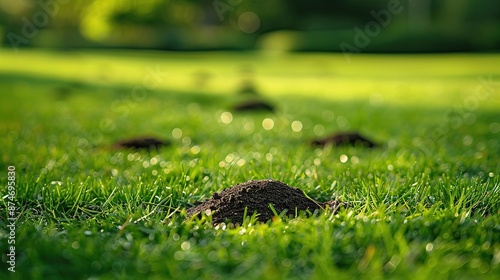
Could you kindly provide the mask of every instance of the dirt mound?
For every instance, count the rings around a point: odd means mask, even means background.
[[[259,111],[267,111],[272,112],[275,110],[274,106],[264,101],[256,100],[250,100],[252,101],[247,101],[237,104],[233,106],[233,110],[238,112]]]
[[[379,145],[356,132],[345,132],[341,133],[333,134],[324,138],[318,139],[311,141],[311,146],[325,146],[330,144],[336,146],[346,145],[359,146],[363,146],[373,148]]]
[[[214,224],[218,224],[222,222],[231,222],[237,224],[241,224],[244,218],[245,208],[247,208],[247,216],[251,216],[255,212],[257,212],[257,219],[262,222],[267,222],[275,215],[269,205],[272,204],[275,211],[280,215],[285,209],[288,215],[294,216],[300,211],[308,211],[312,213],[316,210],[320,210],[328,206],[336,212],[340,205],[337,200],[324,203],[318,202],[307,197],[300,189],[291,187],[281,182],[273,180],[253,180],[245,183],[239,184],[212,195],[211,198],[198,205],[197,205],[186,210],[189,217],[208,212],[212,213],[212,220]]]
[[[158,149],[164,146],[166,146],[170,144],[170,142],[165,140],[158,139],[153,137],[135,137],[137,138],[133,138],[121,140],[116,142],[113,146],[114,148],[121,149],[119,148],[126,149],[133,149],[137,150],[142,149],[150,150],[151,149]]]

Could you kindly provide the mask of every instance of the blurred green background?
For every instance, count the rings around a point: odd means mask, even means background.
[[[332,1],[314,0],[307,1],[293,0],[145,0],[141,1],[123,0],[0,0],[0,37],[2,46],[17,49],[24,47],[78,48],[82,47],[101,48],[121,48],[175,50],[251,50],[258,49],[284,51],[334,51],[365,52],[427,52],[468,51],[495,52],[500,49],[500,0],[341,0]]]

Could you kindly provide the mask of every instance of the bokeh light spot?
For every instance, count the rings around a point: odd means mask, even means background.
[[[201,150],[199,146],[195,145],[196,146],[191,147],[191,153],[195,155],[197,155]]]
[[[181,138],[182,136],[182,130],[179,128],[174,128],[172,131],[172,136],[177,139]]]
[[[260,26],[260,18],[256,13],[252,12],[246,12],[242,14],[241,14],[238,19],[238,26],[240,30],[246,33],[253,33],[259,30]]]
[[[225,124],[226,124],[226,125],[231,123],[233,119],[233,115],[229,112],[223,112],[220,117],[220,121]]]
[[[266,130],[271,130],[274,126],[274,122],[273,120],[269,118],[265,118],[262,123],[263,128]]]
[[[294,121],[293,123],[292,121],[291,127],[294,132],[300,132],[302,130],[303,126],[302,122],[298,121]]]
[[[324,135],[325,131],[325,127],[322,125],[319,124],[314,126],[313,130],[316,135],[320,136]]]
[[[348,158],[348,156],[344,154],[343,153],[340,157],[340,162],[344,163],[347,162]]]

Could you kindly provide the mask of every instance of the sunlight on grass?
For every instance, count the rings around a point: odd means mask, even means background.
[[[467,55],[459,54],[433,55],[424,56],[420,55],[357,55],[349,64],[342,55],[303,54],[283,54],[279,55],[253,54],[236,55],[231,53],[203,54],[146,52],[141,54],[122,51],[117,51],[111,54],[97,51],[82,53],[73,50],[63,53],[45,52],[44,55],[26,50],[22,55],[13,55],[6,51],[0,52],[0,59],[5,62],[0,66],[0,70],[41,77],[50,77],[101,85],[123,85],[129,87],[143,84],[147,75],[153,74],[155,81],[148,81],[158,89],[174,90],[226,95],[237,92],[242,80],[248,79],[254,82],[260,91],[267,96],[303,96],[336,100],[354,100],[381,97],[383,101],[390,104],[407,105],[443,106],[456,105],[456,99],[463,99],[475,92],[482,79],[491,79],[491,75],[498,77],[500,60],[499,56],[484,54]],[[492,108],[500,106],[500,99],[496,98],[483,105]],[[200,83],[196,81],[198,75],[205,75],[204,81]]]

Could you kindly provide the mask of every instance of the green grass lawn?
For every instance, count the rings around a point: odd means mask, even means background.
[[[16,54],[5,50],[0,52],[0,124],[1,173],[0,232],[2,258],[0,279],[8,279],[216,279],[497,279],[500,271],[500,55],[353,55],[349,64],[342,55],[306,54],[108,52],[56,52],[23,50]],[[204,220],[186,220],[185,209],[225,188],[250,180],[272,178],[303,190],[310,197],[323,202],[336,198],[351,204],[336,214],[326,211],[312,217],[278,218],[265,224],[249,219],[240,228],[227,225],[212,226]],[[357,131],[384,145],[375,149],[356,147],[310,147],[310,140],[340,131]],[[115,140],[147,134],[171,140],[173,145],[156,151],[127,151],[108,148]],[[232,105],[251,97],[237,92],[250,80],[262,98],[276,106],[276,112],[240,113],[231,110]],[[9,270],[10,240],[15,240],[15,274]],[[8,182],[15,182],[15,196],[8,196]],[[15,166],[15,181],[8,174],[9,166]],[[9,201],[16,205],[16,213],[9,213]],[[16,216],[14,232],[11,227],[10,214]]]

